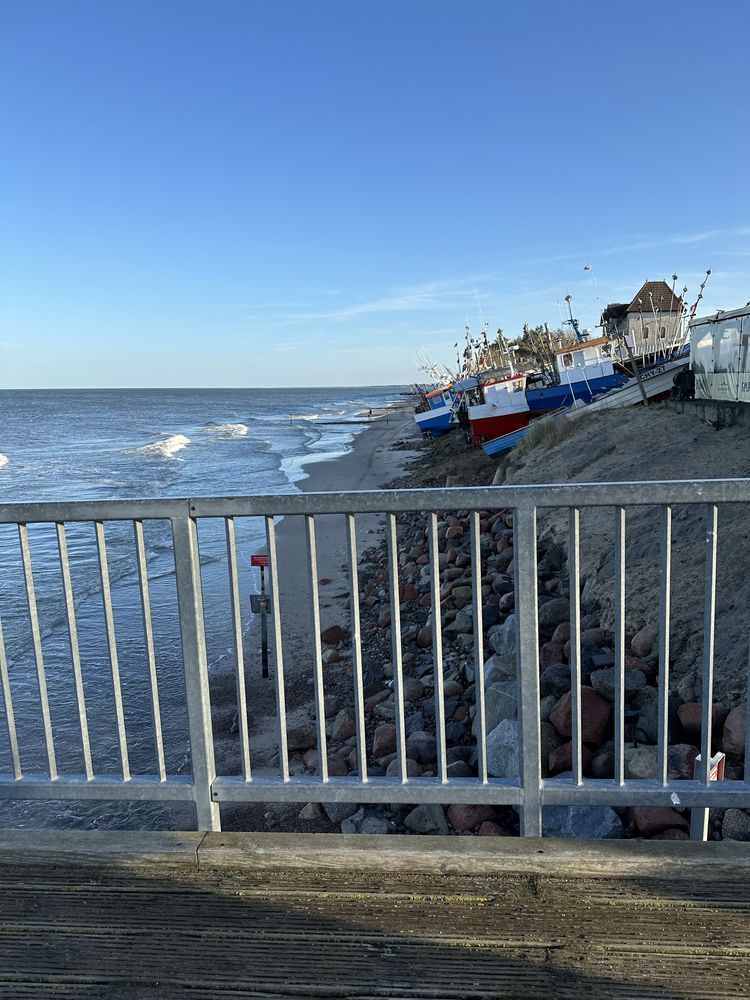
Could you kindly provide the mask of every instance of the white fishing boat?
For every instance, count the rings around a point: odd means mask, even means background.
[[[641,384],[648,400],[652,401],[668,395],[671,391],[675,375],[688,367],[689,359],[684,355],[676,359],[656,364],[643,369],[639,372]],[[637,378],[633,377],[624,386],[612,390],[589,403],[584,407],[584,412],[589,412],[639,404],[643,402],[643,394]]]

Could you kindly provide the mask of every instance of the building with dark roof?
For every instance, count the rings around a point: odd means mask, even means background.
[[[601,314],[602,330],[608,335],[620,337],[628,336],[632,338],[631,346],[636,356],[657,355],[670,348],[681,338],[684,307],[682,299],[664,280],[645,282],[630,303],[609,303]]]

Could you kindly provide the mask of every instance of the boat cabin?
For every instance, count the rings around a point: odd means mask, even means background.
[[[561,384],[605,378],[614,374],[613,360],[614,354],[613,346],[607,337],[600,337],[595,339],[569,345],[554,350],[556,368]]]

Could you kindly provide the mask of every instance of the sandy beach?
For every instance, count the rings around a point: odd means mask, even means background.
[[[284,636],[284,674],[288,731],[310,726],[310,710],[313,697],[313,645],[309,595],[310,585],[304,517],[285,517],[277,527],[278,585]],[[335,458],[306,464],[307,478],[296,484],[305,493],[379,489],[404,474],[405,465],[416,456],[420,438],[414,423],[411,405],[406,403],[373,415],[373,421],[354,438],[350,452]],[[336,515],[316,516],[317,566],[321,629],[335,623],[348,625],[349,586],[344,517]],[[278,767],[273,660],[270,679],[261,678],[260,649],[260,622],[256,617],[245,637],[247,696],[253,766],[262,769]],[[234,664],[225,663],[212,677],[217,758],[229,774],[240,772],[239,742],[236,730],[236,694]],[[338,704],[349,704],[352,698],[350,664],[345,661],[326,671],[326,695]],[[384,518],[377,515],[357,517],[358,553],[375,544],[384,529]],[[242,808],[242,824],[257,822],[261,829],[265,825],[257,807]],[[226,821],[232,826],[231,809]]]

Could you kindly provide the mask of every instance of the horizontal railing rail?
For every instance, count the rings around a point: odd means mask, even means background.
[[[519,811],[523,835],[542,835],[544,805],[676,805],[693,810],[693,837],[706,838],[708,808],[750,807],[749,778],[715,781],[711,772],[719,512],[724,506],[750,502],[750,479],[452,488],[233,497],[0,504],[0,526],[16,526],[20,576],[25,594],[24,622],[11,622],[0,605],[0,678],[9,767],[0,777],[0,800],[65,799],[195,803],[198,829],[220,830],[220,804],[266,802],[511,805]],[[700,760],[693,780],[669,778],[670,649],[672,510],[685,504],[705,510],[704,645],[702,654]],[[658,630],[656,776],[649,779],[626,777],[626,509],[659,508]],[[589,508],[613,508],[614,622],[613,778],[584,776],[580,512]],[[498,778],[488,763],[482,537],[488,530],[479,513],[511,514],[520,744],[517,774]],[[540,690],[540,646],[537,511],[566,509],[570,652],[571,770],[566,777],[542,777]],[[462,548],[471,594],[475,732],[473,766],[477,777],[449,776],[442,623],[439,513],[463,511],[470,530]],[[426,560],[422,594],[430,605],[435,754],[431,775],[413,777],[408,773],[405,680],[401,610],[399,515],[424,514]],[[382,517],[390,615],[395,775],[372,774],[365,692],[357,515]],[[325,666],[323,661],[316,516],[339,516],[347,565],[353,735],[350,775],[329,774]],[[256,766],[253,699],[249,696],[246,656],[248,618],[243,614],[236,525],[242,519],[260,519],[269,563],[272,677],[275,711],[275,763]],[[285,614],[277,539],[277,517],[304,519],[304,541],[297,558],[306,564],[306,591],[296,596],[308,605],[311,706],[317,752],[317,774],[300,774],[299,754],[289,746]],[[133,638],[122,634],[110,574],[105,524],[130,521],[144,661],[155,765],[151,774],[133,771],[119,650]],[[214,610],[205,603],[202,582],[201,525],[222,521],[229,600],[225,617],[234,662],[238,774],[216,764],[206,618]],[[79,636],[75,557],[67,540],[66,525],[93,525],[103,625],[97,654],[107,663],[114,711],[110,750],[120,775],[97,773],[89,731],[105,710],[88,695]],[[166,609],[153,605],[144,524],[154,521],[169,524],[174,594],[172,611],[178,613],[185,723],[172,737],[189,748],[189,774],[166,765],[172,749],[164,735],[154,623]],[[45,653],[45,623],[29,526],[47,525],[57,533],[57,569],[62,595],[69,656],[65,665],[74,681],[68,709],[76,717],[82,768],[78,772],[62,766],[53,717],[61,707],[50,698]],[[35,751],[47,760],[47,772],[26,768],[16,691],[35,680],[41,736]],[[28,652],[11,660],[7,654],[2,625],[22,625],[32,637]],[[47,551],[43,577],[48,588],[52,572]],[[14,545],[3,527],[0,548]]]

